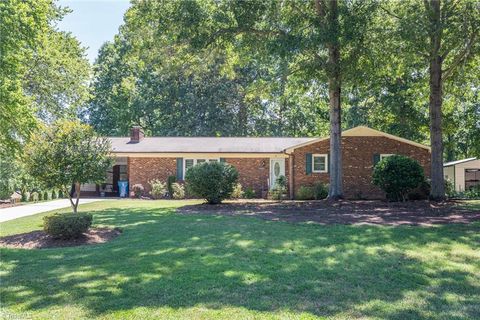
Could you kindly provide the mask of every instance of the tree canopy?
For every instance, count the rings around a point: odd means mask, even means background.
[[[8,153],[19,153],[23,144],[27,141],[31,133],[39,122],[50,121],[64,117],[76,117],[78,108],[84,103],[88,96],[89,64],[85,57],[85,50],[71,34],[57,31],[56,23],[69,11],[56,6],[52,0],[8,0],[0,2],[0,153],[4,156]]]
[[[113,164],[110,155],[110,141],[106,138],[98,137],[91,127],[78,121],[58,120],[50,126],[46,126],[34,133],[32,139],[25,147],[25,158],[27,169],[31,176],[37,179],[46,187],[62,189],[69,197],[74,212],[76,212],[80,195],[80,185],[86,183],[101,183],[105,178],[107,169]],[[72,200],[73,195],[69,193],[71,185],[75,185],[76,201]]]
[[[324,136],[329,134],[328,86],[325,73],[321,69],[326,58],[314,27],[315,13],[310,2],[286,2],[280,7],[277,1],[187,1],[134,1],[125,16],[125,21],[114,40],[104,45],[95,64],[92,85],[92,98],[82,114],[99,132],[110,135],[126,135],[131,125],[141,124],[150,135],[182,136],[197,135],[220,136],[262,135],[291,136]],[[404,25],[395,15],[420,14],[414,7],[417,3],[399,2],[352,2],[350,10],[342,0],[339,9],[350,20],[361,20],[342,26],[343,41],[347,44],[342,52],[342,65],[346,74],[342,79],[342,129],[365,125],[429,145],[428,72],[422,56],[414,48],[406,50],[410,40],[402,36]],[[472,55],[456,75],[445,83],[443,112],[445,119],[443,124],[446,160],[480,155],[479,97],[478,93],[480,64],[478,56]],[[457,20],[462,18],[462,13],[457,13]]]

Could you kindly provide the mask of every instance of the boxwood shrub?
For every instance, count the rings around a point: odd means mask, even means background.
[[[424,170],[418,162],[408,157],[400,155],[393,155],[382,160],[374,167],[373,178],[373,183],[382,189],[386,194],[388,199],[392,201],[404,201],[408,198],[408,194],[413,190],[425,182]]]
[[[88,213],[56,213],[51,215],[45,216],[43,219],[44,224],[43,227],[45,232],[55,238],[64,239],[71,239],[80,237],[83,233],[87,231],[92,224],[92,215]]]
[[[238,181],[238,172],[234,166],[220,162],[206,162],[201,164],[193,166],[187,170],[185,178],[187,185],[188,191],[194,195],[207,200],[208,203],[213,204],[221,203],[221,201],[230,197]]]

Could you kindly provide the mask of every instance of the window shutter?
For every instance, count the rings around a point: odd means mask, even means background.
[[[373,166],[375,166],[380,160],[380,154],[374,154],[373,157]]]
[[[309,175],[312,173],[312,155],[311,153],[307,153],[306,156],[306,174]]]
[[[328,174],[330,171],[330,166],[331,166],[330,162],[331,164],[330,159],[330,153],[328,153],[327,156],[327,165],[326,169]]]
[[[183,158],[177,158],[176,163],[177,167],[176,168],[176,175],[177,181],[179,181],[183,180]]]
[[[225,159],[226,158],[220,158],[220,162],[226,162]]]

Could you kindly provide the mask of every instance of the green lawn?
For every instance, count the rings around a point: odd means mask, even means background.
[[[1,308],[0,318],[71,319],[76,318],[127,319],[236,319],[310,318],[439,319],[474,319],[480,317],[480,224],[427,227],[326,226],[267,221],[251,217],[178,215],[174,208],[187,202],[121,200],[82,205],[81,210],[94,210],[94,224],[121,227],[125,231],[120,237],[106,244],[62,249],[23,250],[1,249]],[[42,214],[0,224],[0,232],[2,236],[41,228]],[[472,201],[471,206],[480,206]]]

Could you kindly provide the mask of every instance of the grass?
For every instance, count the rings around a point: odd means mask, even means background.
[[[472,210],[480,210],[480,200],[464,200],[462,201],[460,206],[467,209]]]
[[[480,224],[421,227],[395,227],[338,225],[324,226],[268,221],[250,217],[178,215],[174,208],[188,203],[179,201],[146,201],[122,200],[85,204],[80,209],[94,211],[95,225],[122,227],[125,232],[118,238],[105,244],[72,248],[33,250],[1,249],[0,284],[1,318],[28,319],[158,319],[272,319],[281,318],[304,319],[326,318],[419,319],[475,319],[480,315]],[[40,229],[43,213],[0,224],[0,236]]]

